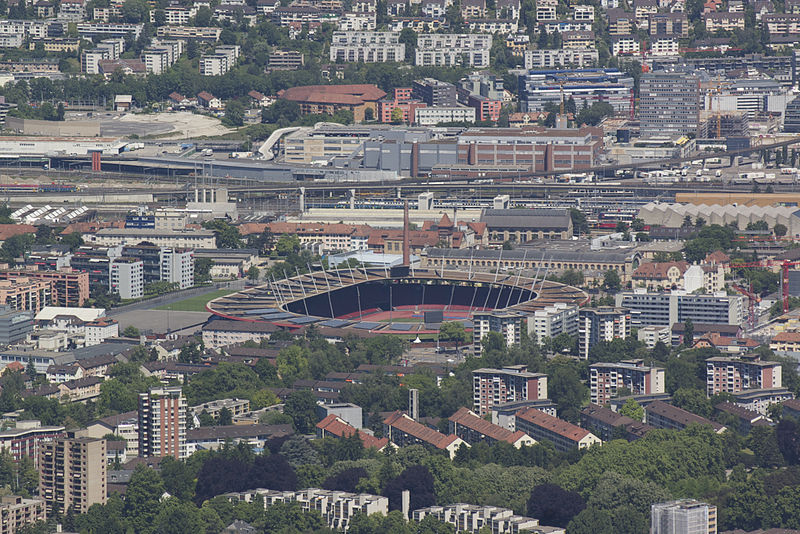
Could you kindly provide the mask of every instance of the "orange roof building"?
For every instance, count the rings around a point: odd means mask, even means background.
[[[508,443],[518,448],[535,444],[535,440],[520,430],[512,431],[483,419],[466,407],[462,407],[449,418],[450,432],[471,445],[477,442],[484,441],[491,445],[497,442],[503,442]]]
[[[373,448],[381,452],[389,443],[388,438],[378,438],[355,428],[339,417],[334,414],[329,414],[316,425],[317,438],[331,437],[340,438],[352,436],[354,434],[358,435],[363,444],[364,448]]]
[[[545,440],[552,442],[557,451],[567,452],[576,448],[580,449],[587,448],[593,445],[602,443],[600,439],[589,431],[533,408],[516,414],[516,427],[538,441]]]
[[[439,432],[414,420],[404,412],[396,411],[387,417],[384,421],[385,433],[394,444],[401,447],[417,444],[426,444],[431,445],[439,449],[448,451],[451,460],[454,456],[460,445],[469,446],[465,441],[453,434],[446,435]]]
[[[318,85],[293,87],[278,92],[278,97],[298,103],[302,114],[326,114],[333,115],[336,111],[343,110],[352,111],[356,122],[364,121],[366,109],[372,109],[373,116],[377,116],[377,102],[386,96],[386,93],[373,84],[356,84],[352,85]]]

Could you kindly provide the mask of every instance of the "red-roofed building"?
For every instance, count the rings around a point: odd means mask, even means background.
[[[205,91],[203,91],[197,94],[197,100],[199,105],[205,108],[213,110],[218,110],[223,108],[221,100],[210,93]]]
[[[760,343],[753,339],[749,338],[732,338],[711,332],[704,335],[694,340],[693,348],[715,348],[723,352],[737,354],[749,352],[758,347]]]
[[[535,409],[532,408],[516,414],[516,429],[524,432],[538,441],[547,440],[552,442],[557,451],[567,452],[576,448],[580,449],[587,448],[593,445],[602,443],[600,439],[589,431]]]
[[[316,425],[317,438],[333,437],[338,438],[349,437],[356,433],[363,444],[364,448],[373,448],[381,452],[389,443],[388,438],[377,438],[353,427],[335,414],[331,414],[327,416]]]
[[[364,121],[366,109],[372,109],[373,114],[377,113],[377,102],[386,96],[386,93],[373,84],[359,84],[355,85],[318,85],[294,87],[283,90],[278,93],[278,97],[298,103],[302,114],[327,114],[331,115],[340,110],[348,110],[353,112],[354,120],[358,122]]]
[[[634,287],[644,287],[650,290],[673,289],[683,287],[683,276],[689,266],[687,262],[683,261],[677,262],[663,262],[643,263],[633,272],[632,279]]]
[[[774,336],[770,342],[770,349],[774,351],[789,352],[800,352],[800,332],[781,332]]]
[[[28,224],[0,224],[0,241],[4,241],[13,236],[23,234],[36,233],[36,227]]]
[[[394,444],[400,447],[417,444],[430,445],[442,450],[446,450],[449,454],[451,459],[455,456],[456,451],[461,445],[469,446],[465,441],[453,434],[445,435],[431,428],[417,422],[403,412],[397,411],[387,417],[384,422],[385,433]]]
[[[455,435],[471,445],[477,442],[486,442],[491,445],[497,442],[503,442],[508,443],[518,448],[535,444],[535,440],[520,430],[512,431],[481,418],[466,407],[462,407],[458,411],[448,418],[450,433]]]

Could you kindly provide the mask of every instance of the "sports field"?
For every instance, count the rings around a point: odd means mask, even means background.
[[[192,297],[154,308],[159,310],[182,311],[192,311],[205,312],[206,310],[205,306],[210,300],[233,293],[234,291],[226,289],[221,289],[208,293]]]

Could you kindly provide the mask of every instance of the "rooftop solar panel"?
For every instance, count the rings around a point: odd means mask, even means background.
[[[345,326],[351,324],[351,321],[340,319],[331,319],[320,322],[319,325],[334,328],[340,328]]]
[[[391,323],[389,328],[392,330],[401,331],[409,331],[413,329],[416,325],[412,323]]]
[[[353,325],[353,328],[368,330],[371,330],[381,326],[381,323],[375,322],[360,322]]]
[[[320,321],[320,319],[315,317],[305,316],[300,317],[296,317],[287,321],[296,324],[308,324]]]

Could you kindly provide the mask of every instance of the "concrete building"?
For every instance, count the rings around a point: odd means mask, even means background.
[[[449,431],[463,440],[470,445],[480,442],[485,442],[490,445],[499,442],[504,442],[512,445],[517,448],[533,445],[535,441],[531,437],[520,431],[513,432],[503,427],[487,421],[468,409],[462,407],[456,413],[449,417]]]
[[[637,336],[638,341],[644,342],[648,348],[652,348],[659,342],[663,343],[667,346],[671,346],[671,330],[669,326],[646,326],[638,329]]]
[[[579,312],[577,306],[570,306],[564,303],[555,303],[554,305],[548,306],[543,309],[535,311],[532,320],[528,320],[529,325],[528,332],[532,339],[536,340],[541,344],[545,338],[554,338],[561,334],[566,334],[570,336],[574,336],[578,334],[578,320]]]
[[[517,312],[491,311],[485,312],[476,312],[472,314],[473,328],[473,352],[476,356],[480,355],[482,349],[481,342],[486,335],[491,332],[496,332],[502,334],[507,346],[515,345],[520,343],[522,331],[527,329],[527,317]]]
[[[10,309],[38,313],[44,306],[51,304],[51,283],[41,280],[31,279],[27,277],[20,277],[9,280],[0,280],[0,304]]]
[[[170,230],[123,228],[104,228],[97,231],[93,234],[88,234],[84,236],[87,241],[104,246],[135,245],[143,241],[149,242],[157,246],[170,248],[189,249],[201,248],[212,249],[216,247],[215,235],[213,231],[188,229],[176,229]]]
[[[751,411],[759,413],[767,417],[769,405],[781,403],[794,398],[794,394],[784,387],[772,387],[774,388],[756,389],[748,389],[733,394],[737,405]]]
[[[465,441],[455,435],[445,435],[427,426],[417,422],[403,412],[397,411],[388,416],[383,422],[384,428],[384,435],[388,437],[392,443],[399,447],[418,444],[429,445],[441,450],[446,451],[451,459],[455,456],[456,452],[460,446],[469,446]]]
[[[377,514],[388,515],[388,498],[369,494],[355,494],[344,492],[310,488],[294,492],[259,489],[238,493],[231,493],[224,495],[231,501],[259,502],[256,500],[263,500],[265,509],[277,503],[288,503],[297,502],[304,512],[316,511],[320,513],[326,525],[330,528],[336,530],[347,531],[351,519],[357,513],[365,515]]]
[[[439,66],[452,67],[464,65],[479,68],[487,68],[490,63],[490,52],[492,41],[492,36],[483,34],[419,34],[417,41],[417,47],[415,51],[415,66]]]
[[[16,495],[5,495],[0,500],[0,517],[2,517],[2,523],[0,523],[0,534],[15,534],[20,531],[23,527],[39,522],[46,522],[46,505],[44,500],[39,498],[26,498]]]
[[[99,419],[88,424],[86,429],[83,433],[87,437],[100,438],[108,434],[113,434],[121,437],[126,441],[125,454],[126,458],[138,457],[139,453],[138,411],[132,411]]]
[[[566,69],[564,70],[533,70],[519,77],[519,98],[521,111],[542,111],[547,104],[559,105],[562,100],[574,99],[579,110],[585,106],[589,107],[598,102],[605,102],[611,105],[619,117],[633,118],[633,78],[616,69]]]
[[[432,78],[425,78],[423,79],[415,80],[412,85],[411,92],[412,97],[423,102],[428,106],[437,107],[454,107],[457,103],[457,91],[456,86],[447,82],[443,82]]]
[[[591,402],[598,405],[605,405],[611,398],[616,396],[620,388],[627,388],[633,395],[665,393],[665,371],[661,368],[644,366],[642,360],[631,360],[617,363],[597,363],[589,366],[590,380]]]
[[[722,433],[726,428],[722,425],[667,403],[659,400],[651,403],[645,406],[645,417],[646,423],[656,428],[681,430],[692,424],[710,425],[716,433]]]
[[[84,324],[85,334],[85,346],[90,346],[102,343],[107,339],[119,336],[119,324],[117,320],[101,318]]]
[[[781,363],[762,361],[755,359],[720,357],[713,357],[706,360],[707,376],[707,393],[709,397],[718,393],[725,392],[734,394],[749,389],[759,389],[782,388]]]
[[[89,277],[88,273],[77,272],[69,267],[69,260],[67,260],[67,267],[55,270],[0,271],[0,280],[13,280],[19,278],[28,278],[48,282],[50,286],[50,302],[54,305],[64,307],[82,307],[89,297]]]
[[[643,437],[652,428],[641,421],[637,421],[631,418],[620,414],[607,407],[599,406],[595,404],[591,404],[582,410],[580,415],[581,423],[581,427],[591,431],[603,441],[609,441],[615,439],[619,439],[623,436],[630,441]]]
[[[0,306],[0,345],[10,345],[26,339],[27,335],[33,331],[33,314],[29,311],[19,311],[7,306]]]
[[[597,64],[599,58],[597,49],[537,49],[537,50],[524,50],[524,65],[526,70],[537,69],[550,69],[563,67],[582,68],[592,67]]]
[[[674,291],[667,293],[649,293],[643,290],[635,290],[631,292],[622,292],[616,295],[617,305],[630,309],[632,326],[638,328],[644,326],[671,326],[678,322],[683,323],[690,319],[693,323],[740,325],[744,319],[744,308],[743,297],[739,295],[728,295],[723,293],[709,294],[689,294],[684,291]]]
[[[588,448],[596,444],[600,444],[601,440],[589,431],[535,409],[529,409],[516,414],[516,429],[524,432],[537,441],[547,440],[551,442],[557,451],[568,452],[576,448],[581,449]]]
[[[356,85],[325,85],[292,87],[278,92],[278,97],[298,103],[302,114],[314,114],[323,113],[332,115],[338,110],[348,110],[353,112],[354,120],[361,123],[364,119],[366,110],[371,109],[374,115],[377,111],[377,102],[386,96],[386,93],[373,84],[358,84]]]
[[[491,532],[524,532],[534,534],[564,534],[564,529],[553,527],[540,527],[538,519],[515,515],[512,510],[493,506],[485,506],[459,503],[445,506],[432,506],[418,509],[413,511],[413,519],[420,522],[427,516],[432,516],[443,523],[454,525],[457,532],[477,533],[483,529],[487,529]]]
[[[624,308],[600,307],[598,308],[583,308],[579,309],[578,326],[578,344],[579,358],[588,359],[589,352],[594,345],[603,341],[608,342],[618,339],[625,339],[631,335],[631,322],[630,311]]]
[[[111,293],[119,294],[121,299],[137,299],[144,296],[143,262],[139,259],[126,257],[112,259],[110,266],[109,281],[109,289]]]
[[[255,341],[259,341],[263,339],[269,339],[270,334],[281,329],[270,323],[260,323],[230,320],[215,319],[202,326],[202,337],[204,345],[209,348],[218,348],[223,346],[246,342],[250,340]]]
[[[85,514],[92,504],[105,504],[107,499],[107,474],[106,439],[65,437],[42,443],[39,464],[40,479],[39,488],[39,496],[45,500],[48,513],[71,508],[78,514]]]
[[[405,44],[399,42],[399,32],[356,31],[339,31],[333,33],[330,49],[330,61],[339,63],[358,62],[372,63],[393,62],[401,62],[405,60]]]
[[[17,462],[25,458],[30,459],[33,463],[34,467],[38,466],[42,443],[50,441],[64,436],[64,426],[42,426],[38,419],[30,421],[17,421],[16,427],[0,432],[0,449],[8,453]]]
[[[203,54],[200,59],[199,67],[201,75],[208,76],[221,76],[230,70],[236,63],[240,54],[240,47],[237,45],[229,46],[218,46],[211,53]]]
[[[671,502],[652,504],[651,509],[651,534],[717,534],[717,507],[694,500],[680,500]]]
[[[528,372],[524,364],[515,366],[507,366],[500,369],[484,368],[473,370],[473,391],[474,409],[481,417],[490,412],[492,406],[514,401],[547,399],[547,375]]]
[[[330,415],[335,415],[357,430],[363,428],[363,415],[361,406],[350,403],[342,403],[324,404],[318,403],[316,410],[318,419],[321,420]]]
[[[414,123],[421,126],[433,126],[448,123],[474,123],[476,120],[476,108],[465,106],[453,106],[451,107],[417,107],[414,111]]]
[[[646,137],[654,137],[675,134],[681,135],[696,132],[699,125],[700,98],[699,79],[690,75],[674,73],[652,73],[641,76],[640,101],[638,111],[642,135]]]
[[[182,459],[188,457],[186,441],[186,419],[187,405],[180,386],[172,387],[155,388],[139,395],[139,455],[143,457],[157,456],[156,457],[172,456],[177,459]]]

